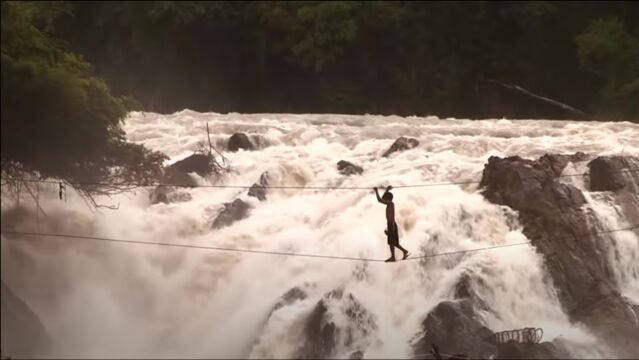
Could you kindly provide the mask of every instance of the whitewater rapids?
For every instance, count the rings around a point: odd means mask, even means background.
[[[544,342],[562,337],[576,357],[600,357],[606,353],[584,327],[571,323],[561,308],[551,280],[533,246],[525,245],[393,264],[227,252],[155,246],[58,239],[15,241],[2,237],[2,279],[40,316],[54,344],[43,356],[85,358],[193,357],[198,358],[291,358],[302,345],[301,323],[323,295],[341,286],[353,294],[374,317],[379,329],[364,353],[364,358],[413,358],[412,343],[421,331],[421,322],[438,302],[452,299],[456,282],[464,271],[480,278],[487,287],[480,294],[491,310],[481,314],[487,326],[494,331],[533,327],[544,328]],[[195,113],[187,110],[170,115],[131,112],[124,126],[128,139],[169,155],[168,164],[192,154],[205,139],[207,122],[215,145],[223,151],[231,134],[245,131],[258,149],[225,154],[235,171],[221,179],[196,177],[200,185],[252,185],[268,170],[272,185],[358,187],[479,181],[489,156],[536,158],[544,154],[581,152],[597,155],[639,155],[639,124],[528,120],[466,120],[388,116]],[[66,201],[59,201],[57,185],[39,185],[39,199],[47,214],[36,217],[34,203],[23,197],[20,211],[13,210],[3,221],[14,221],[19,230],[100,236],[121,239],[336,256],[385,259],[389,252],[384,233],[384,209],[371,190],[323,190],[271,189],[262,203],[238,188],[190,188],[191,201],[151,205],[148,189],[98,200],[105,205],[119,205],[119,209],[94,212],[71,190]],[[401,244],[417,256],[527,241],[514,211],[489,203],[479,192],[477,183],[458,185],[400,188],[393,191]],[[639,304],[639,239],[631,231],[614,235],[619,256],[611,252],[623,294]],[[582,184],[574,184],[584,190],[590,205],[604,223],[618,228],[630,225],[604,195],[586,192]],[[240,198],[252,205],[249,217],[217,230],[211,230],[211,223],[224,204]],[[298,285],[310,294],[306,299],[279,309],[265,322],[281,295]],[[415,148],[385,157],[381,156],[399,136],[415,137],[421,143]],[[340,176],[335,164],[343,159],[364,167],[362,176]],[[3,195],[3,212],[16,205]],[[564,173],[585,171],[569,166]],[[365,279],[355,275],[365,269]]]

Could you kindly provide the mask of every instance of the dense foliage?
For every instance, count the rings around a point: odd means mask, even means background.
[[[484,2],[353,2],[276,1],[192,2],[155,1],[147,2],[69,2],[70,9],[55,25],[58,36],[68,41],[91,62],[117,93],[133,96],[145,109],[167,112],[188,108],[202,111],[391,113],[467,117],[506,116],[527,117],[536,116],[571,117],[558,111],[547,111],[539,104],[528,106],[488,85],[487,79],[520,86],[536,94],[568,104],[594,115],[596,119],[636,119],[639,113],[638,67],[639,2]]]
[[[33,173],[43,177],[55,177],[70,182],[106,182],[108,186],[82,186],[88,194],[117,189],[119,184],[135,181],[152,181],[160,173],[164,155],[150,151],[142,146],[126,142],[121,126],[127,110],[122,100],[113,96],[104,81],[92,75],[91,67],[81,56],[67,48],[64,43],[50,35],[54,28],[54,21],[71,8],[59,2],[44,3],[8,2],[2,1],[2,34],[1,57],[2,74],[1,91],[1,148],[2,170],[5,174],[18,174]]]

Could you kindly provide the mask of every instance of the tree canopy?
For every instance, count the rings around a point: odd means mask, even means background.
[[[113,95],[104,81],[94,76],[91,66],[78,54],[70,50],[64,42],[52,35],[56,19],[72,9],[68,4],[57,2],[38,3],[2,1],[2,34],[1,57],[2,74],[1,89],[1,148],[2,172],[7,173],[32,173],[42,177],[54,177],[70,182],[88,183],[80,187],[89,194],[104,192],[117,189],[121,184],[133,181],[142,182],[155,179],[161,171],[165,156],[126,141],[121,125],[127,111],[124,101]],[[106,183],[99,186],[91,183]]]
[[[516,106],[513,111],[506,111],[509,100],[485,85],[487,79],[520,86],[534,93],[569,104],[592,114],[594,119],[636,119],[636,57],[634,46],[639,38],[639,4],[635,2],[551,2],[541,1],[507,2],[479,1],[471,2],[339,1],[256,1],[210,2],[190,1],[108,2],[66,2],[71,9],[60,17],[55,28],[57,35],[87,57],[116,93],[134,97],[148,110],[170,112],[186,108],[201,111],[236,112],[329,112],[433,115],[478,118],[502,115],[520,117],[563,115],[536,111],[536,106]]]

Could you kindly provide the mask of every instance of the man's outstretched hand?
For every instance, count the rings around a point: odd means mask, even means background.
[[[385,191],[387,192],[393,189],[392,186],[389,185],[387,186]],[[373,189],[376,193],[378,192],[378,188],[376,187],[373,188]]]

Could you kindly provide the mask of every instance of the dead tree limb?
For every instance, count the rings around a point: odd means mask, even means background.
[[[533,93],[521,87],[516,85],[506,84],[496,80],[492,79],[486,79],[485,82],[497,85],[501,87],[518,93],[526,96],[546,103],[562,109],[570,113],[579,117],[590,117],[591,115],[581,110],[571,106],[555,100],[539,95]]]

